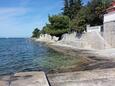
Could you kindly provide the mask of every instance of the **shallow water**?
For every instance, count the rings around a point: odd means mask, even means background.
[[[48,48],[42,44],[40,43],[35,42],[30,39],[20,38],[16,39],[18,38],[11,38],[7,39],[0,39],[0,75],[12,74],[17,72],[26,71],[36,71],[41,70],[46,72],[46,73],[50,71],[57,71],[62,69],[66,69],[68,67],[70,68],[73,67],[77,66],[74,64],[80,63],[81,61],[80,59],[76,58],[73,58],[69,56],[66,56],[57,52],[53,51],[53,50]],[[76,60],[77,59],[77,62]]]

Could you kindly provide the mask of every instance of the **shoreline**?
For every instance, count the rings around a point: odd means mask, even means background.
[[[61,70],[63,71],[58,73],[62,73],[69,72],[84,71],[89,70],[102,69],[115,68],[115,57],[114,59],[115,54],[114,53],[115,49],[107,49],[103,50],[87,49],[79,49],[73,46],[62,44],[58,42],[51,42],[39,40],[34,39],[35,41],[43,43],[49,48],[53,49],[53,50],[69,56],[72,57],[78,57],[86,59],[86,61],[90,61],[85,63],[84,63],[80,66],[83,68],[79,69],[79,68],[77,69],[76,67],[72,69],[71,68],[65,71]],[[51,73],[52,75],[52,72]]]
[[[63,51],[74,52],[74,53],[75,55],[79,55],[78,54],[78,51],[80,55],[81,54],[87,56],[94,56],[98,59],[103,59],[115,61],[115,57],[114,59],[115,55],[115,48],[109,48],[100,50],[91,48],[78,48],[74,46],[68,44],[68,45],[63,43],[59,41],[56,42],[52,41],[46,41],[38,39],[34,38],[36,39],[33,39],[34,41],[39,42],[44,44],[48,47],[54,50],[59,52],[64,53],[71,56],[72,55],[74,55],[70,53],[70,54]],[[76,54],[75,53],[77,53],[77,54]]]
[[[115,62],[114,58],[109,58],[99,54],[99,53],[103,52],[103,55],[106,51],[108,54],[108,51],[106,49],[105,52],[103,50],[85,49],[78,49],[74,47],[68,45],[68,46],[63,44],[59,44],[54,42],[42,42],[41,40],[41,44],[42,44],[47,47],[53,49],[54,51],[70,56],[67,58],[82,58],[82,62],[84,62],[85,63],[80,63],[81,67],[77,66],[76,66],[72,68],[71,67],[65,70],[60,70],[57,72],[54,71],[54,74],[51,70],[51,73],[46,73],[42,71],[37,71],[23,72],[19,72],[12,75],[6,75],[0,76],[0,86],[5,86],[9,85],[14,86],[18,85],[23,86],[27,85],[38,86],[60,86],[71,85],[69,86],[77,85],[81,85],[81,84],[85,86],[85,85],[89,86],[90,85],[97,85],[101,86],[108,85],[108,84],[112,86],[113,86],[115,79],[115,72],[114,74],[115,68]],[[109,49],[112,50],[113,52],[114,54],[114,49]],[[112,53],[111,51],[109,52]],[[77,61],[76,59],[75,61]],[[84,58],[86,59],[83,59]]]

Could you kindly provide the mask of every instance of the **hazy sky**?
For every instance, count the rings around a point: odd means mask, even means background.
[[[35,27],[38,27],[40,29],[44,26],[47,21],[47,17],[49,14],[53,15],[51,14],[56,14],[60,12],[63,7],[63,0],[0,0],[0,37],[30,37],[32,32]],[[84,0],[84,2],[86,2],[89,0]]]

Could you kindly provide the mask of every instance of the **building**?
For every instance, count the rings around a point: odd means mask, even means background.
[[[104,15],[104,23],[108,22],[115,21],[115,1],[113,2],[112,3],[108,9],[106,10],[107,14]]]
[[[114,12],[115,10],[115,1],[113,1],[110,5],[108,9],[106,11],[107,13]]]
[[[88,37],[87,35],[88,40],[90,40],[89,44],[94,48],[100,49],[111,48],[115,48],[115,2],[114,0],[106,10],[106,15],[105,13],[104,18],[103,25],[101,26],[95,26],[91,27],[90,25],[87,25],[87,29]],[[95,36],[96,40],[91,40],[94,39]],[[91,42],[93,41],[93,43]],[[92,36],[89,36],[90,35]]]

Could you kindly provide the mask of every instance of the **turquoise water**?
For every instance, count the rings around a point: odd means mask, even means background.
[[[41,70],[46,72],[46,73],[53,70],[59,70],[61,68],[66,68],[64,67],[69,66],[75,63],[75,60],[71,58],[68,58],[68,56],[64,56],[64,55],[54,51],[53,50],[48,48],[44,46],[40,43],[35,42],[30,39],[18,38],[19,39],[14,38],[10,38],[8,39],[0,39],[0,75],[13,74],[17,72],[28,71],[37,71]]]

